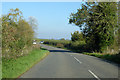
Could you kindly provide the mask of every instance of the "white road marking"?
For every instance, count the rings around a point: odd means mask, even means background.
[[[75,60],[76,60],[81,64],[83,62],[80,61],[75,57],[74,56]]]
[[[95,75],[91,70],[87,70],[98,80],[100,80],[100,78]]]

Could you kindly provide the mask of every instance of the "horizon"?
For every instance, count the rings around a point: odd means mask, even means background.
[[[69,39],[70,41],[71,37],[71,33],[73,33],[75,31],[80,31],[80,28],[77,26],[73,24],[69,24],[69,19],[67,18],[69,18],[71,13],[73,13],[77,12],[77,9],[82,7],[81,6],[82,2],[3,2],[2,5],[2,12],[3,14],[7,14],[9,12],[11,8],[16,9],[14,8],[19,8],[20,12],[21,10],[23,14],[23,16],[27,21],[30,16],[31,16],[36,18],[38,22],[38,27],[36,31],[35,29],[36,34],[35,35],[36,38],[53,39],[60,39],[62,38]]]

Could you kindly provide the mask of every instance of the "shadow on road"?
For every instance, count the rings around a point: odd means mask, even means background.
[[[48,50],[47,49],[40,47],[40,49],[44,50]]]
[[[72,53],[72,51],[60,50],[48,50],[51,52],[68,52]]]

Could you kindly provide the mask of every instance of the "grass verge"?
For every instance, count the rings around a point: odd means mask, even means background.
[[[114,62],[118,64],[120,64],[120,53],[118,54],[106,54],[98,53],[94,53],[82,52],[82,53],[86,55],[94,56],[102,59],[108,60]],[[62,49],[70,50],[71,51],[79,53],[81,52],[80,50],[76,50],[65,48],[62,47]],[[49,44],[44,44],[47,45],[54,47],[58,47],[56,46],[54,46]]]
[[[25,56],[20,57],[16,59],[10,59],[8,60],[2,59],[2,78],[16,78],[28,70],[35,64],[39,61],[43,59],[47,54],[48,56],[49,51],[45,50],[35,49],[34,50],[30,52],[31,53]]]
[[[97,57],[100,58],[114,62],[118,64],[120,64],[120,54],[107,54],[95,53],[89,53],[83,52],[83,54],[84,54]]]

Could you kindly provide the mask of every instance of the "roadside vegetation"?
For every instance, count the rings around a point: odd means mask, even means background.
[[[41,39],[37,40],[40,41],[45,41],[44,44],[59,48],[67,49],[73,51],[74,52],[81,53],[87,55],[93,56],[107,60],[120,64],[120,53],[115,53],[117,54],[113,53],[107,53],[93,52],[89,50],[88,49],[87,44],[86,46],[85,42],[81,42],[79,41],[73,42],[69,40],[65,41],[67,40],[62,41],[60,40],[55,40]],[[67,42],[67,44],[63,44],[66,42]],[[61,44],[59,46],[56,44]],[[69,46],[64,46],[67,45]]]
[[[20,76],[22,74],[28,70],[34,65],[41,60],[46,56],[47,56],[49,52],[46,50],[35,49],[31,51],[31,53],[30,51],[28,55],[19,57],[20,58],[14,59],[8,59],[2,58],[3,63],[2,64],[2,78],[16,78]]]
[[[117,2],[98,2],[100,3],[94,2],[89,2],[91,3],[87,3],[83,4],[81,9],[77,9],[77,12],[75,13],[71,13],[69,20],[69,23],[74,24],[81,28],[82,30],[83,37],[85,41],[85,48],[91,52],[93,53],[87,53],[90,55],[94,55],[94,56],[110,60],[115,62],[120,63],[120,46],[119,42],[120,32],[119,32],[120,30],[118,18],[118,11],[120,6],[119,5]],[[100,56],[99,54],[100,52]]]
[[[91,3],[86,2],[85,4],[82,4],[82,8],[77,9],[77,12],[75,13],[71,13],[70,17],[69,18],[69,22],[70,24],[74,24],[79,27],[80,27],[81,31],[82,32],[76,31],[71,34],[71,42],[70,40],[66,42],[66,40],[43,40],[45,41],[44,44],[47,44],[55,46],[62,48],[66,48],[76,52],[80,52],[85,54],[94,56],[105,59],[110,60],[115,62],[120,63],[120,31],[118,17],[118,10],[120,9],[116,7],[120,7],[119,6],[117,2],[98,2],[100,3],[94,2],[89,2]]]
[[[16,78],[33,66],[37,61],[39,61],[49,53],[47,52],[49,51],[40,49],[40,45],[34,44],[33,45],[34,35],[35,34],[34,30],[37,26],[35,22],[34,23],[35,19],[31,17],[30,19],[29,17],[29,21],[26,21],[23,17],[22,12],[17,8],[15,9],[11,9],[8,14],[4,15],[2,15],[1,19],[0,19],[2,23],[2,28],[0,28],[2,31],[2,78]]]
[[[120,32],[118,14],[118,6],[117,2],[101,2],[99,3],[95,2],[87,3],[89,2],[82,4],[82,8],[77,9],[77,13],[71,13],[70,17],[69,18],[69,22],[70,24],[74,24],[79,27],[80,27],[81,31],[82,32],[76,31],[73,33],[71,33],[71,40],[66,40],[63,38],[59,40],[55,40],[53,39],[49,40],[45,39],[35,39],[38,41],[44,41],[44,44],[55,46],[59,48],[63,48],[88,55],[94,56],[116,62],[116,63],[120,63]],[[0,33],[0,38],[2,38],[2,44],[0,44],[2,47],[2,77],[5,78],[15,78],[17,77],[29,69],[36,63],[45,57],[48,53],[48,51],[44,49],[40,49],[40,45],[33,44],[34,36],[35,33],[34,30],[37,26],[36,21],[34,18],[30,17],[28,22],[25,20],[21,11],[17,8],[15,9],[11,9],[9,13],[5,15],[4,15],[0,18],[0,22],[2,22],[2,29],[0,24],[0,31],[2,31],[2,36]]]
[[[38,40],[40,41],[44,41],[44,44],[48,44],[53,46],[57,46],[59,48],[64,48],[69,47],[70,42],[72,41],[68,40],[57,40],[51,39],[53,40],[43,39]]]
[[[2,18],[2,57],[8,59],[12,58],[16,58],[24,55],[28,53],[30,49],[27,48],[31,48],[34,35],[34,32],[33,27],[35,27],[31,25],[26,21],[24,19],[22,13],[18,8],[14,9],[16,10],[12,9],[10,11],[7,15],[3,15]]]

